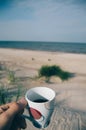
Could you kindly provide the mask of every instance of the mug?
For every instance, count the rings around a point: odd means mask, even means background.
[[[27,100],[28,104],[28,108],[30,115],[29,119],[30,119],[35,127],[40,128],[44,128],[48,126],[50,122],[50,119],[54,110],[55,97],[56,95],[54,91],[54,90],[51,89],[47,87],[35,87],[30,89],[26,92],[25,99]]]

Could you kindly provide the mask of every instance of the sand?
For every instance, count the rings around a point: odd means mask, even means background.
[[[53,52],[36,51],[26,50],[8,49],[6,49],[0,48],[0,63],[5,65],[12,70],[15,70],[16,72],[16,76],[21,77],[26,77],[24,82],[24,80],[23,80],[25,87],[28,89],[34,86],[46,86],[51,88],[54,89],[57,94],[56,100],[57,98],[57,104],[61,104],[63,108],[69,108],[73,113],[73,111],[77,111],[79,113],[80,117],[84,123],[85,125],[86,121],[86,81],[86,55],[84,54],[63,53]],[[38,75],[38,72],[39,68],[43,65],[59,65],[62,69],[70,72],[74,74],[74,77],[73,77],[66,81],[61,81],[61,79],[54,77],[51,78],[51,83],[47,83],[44,81],[44,77],[43,79],[40,79],[34,80],[37,75]],[[29,125],[27,129],[35,129],[31,126],[32,125],[28,123]],[[29,78],[29,80],[26,79],[28,76]],[[47,128],[47,130],[49,129],[51,128]],[[85,127],[84,130],[86,129]],[[82,114],[83,113],[85,114]]]

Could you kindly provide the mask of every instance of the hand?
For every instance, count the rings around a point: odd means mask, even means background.
[[[26,107],[27,103],[27,102],[24,98],[18,101],[19,102],[14,102],[10,103],[0,106],[0,130],[21,130],[22,127],[23,129],[26,128],[26,124],[25,119],[21,116],[23,112],[25,107]]]

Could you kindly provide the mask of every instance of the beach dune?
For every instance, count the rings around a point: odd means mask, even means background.
[[[63,106],[79,112],[80,112],[82,120],[86,123],[84,118],[86,118],[86,116],[82,117],[84,116],[81,114],[83,111],[86,115],[86,55],[84,54],[65,53],[52,52],[42,51],[21,50],[15,49],[6,49],[0,48],[0,63],[4,63],[9,67],[10,65],[10,69],[14,69],[17,70],[20,68],[23,70],[19,73],[16,73],[19,75],[28,76],[32,77],[37,75],[38,71],[39,68],[43,65],[57,65],[61,67],[62,69],[70,72],[74,74],[74,77],[70,78],[68,81],[64,81],[54,80],[54,82],[50,84],[42,82],[39,82],[39,80],[34,83],[35,82],[31,82],[29,87],[26,85],[28,89],[32,87],[33,86],[45,86],[49,87],[53,89],[58,93],[56,98],[57,100],[57,104],[61,102]],[[65,101],[65,102],[62,101],[66,100]]]

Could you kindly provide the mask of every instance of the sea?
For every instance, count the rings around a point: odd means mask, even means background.
[[[64,52],[73,53],[86,54],[86,43],[77,43],[63,42],[48,42],[34,41],[0,41],[0,48],[6,48],[19,49],[34,50],[44,51],[59,52]]]

